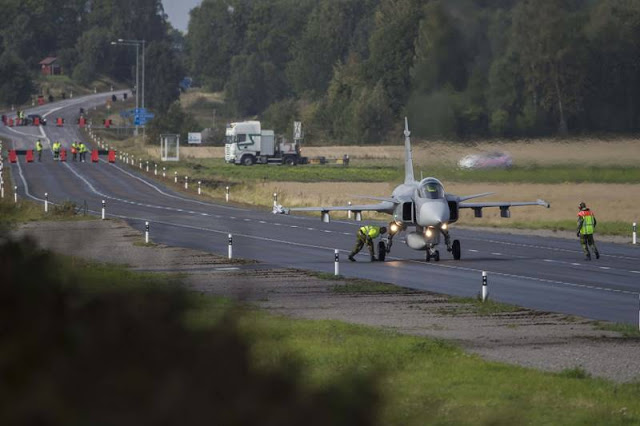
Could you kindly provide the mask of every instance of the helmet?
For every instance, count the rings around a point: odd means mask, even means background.
[[[387,228],[383,226],[381,227],[380,228],[380,234],[383,234],[387,232]]]
[[[580,202],[579,207],[581,209],[582,209],[586,208],[586,204],[584,202]]]

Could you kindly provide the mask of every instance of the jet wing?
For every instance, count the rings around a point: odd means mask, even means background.
[[[550,204],[543,200],[539,199],[534,202],[496,202],[474,203],[466,203],[462,202],[457,206],[460,208],[473,208],[496,207],[501,207],[524,206],[530,206],[537,205],[549,208]]]
[[[322,212],[337,211],[370,211],[392,213],[396,203],[391,201],[385,201],[375,204],[368,204],[345,206],[337,206],[315,207],[307,207],[291,208],[287,210],[291,211],[318,211]]]

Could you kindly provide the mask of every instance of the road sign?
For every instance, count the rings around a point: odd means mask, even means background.
[[[188,135],[188,144],[201,144],[202,140],[202,133],[193,132],[189,132]]]

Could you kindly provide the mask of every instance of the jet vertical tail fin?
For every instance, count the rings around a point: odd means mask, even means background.
[[[405,140],[405,184],[410,183],[415,181],[413,168],[412,155],[411,145],[410,138],[410,132],[408,126],[408,120],[405,116],[405,128],[404,132]]]

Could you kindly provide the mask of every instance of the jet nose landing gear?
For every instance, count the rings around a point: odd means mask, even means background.
[[[433,247],[428,247],[426,251],[426,259],[424,259],[428,262],[432,259],[437,262],[440,260],[440,254],[438,250]]]

